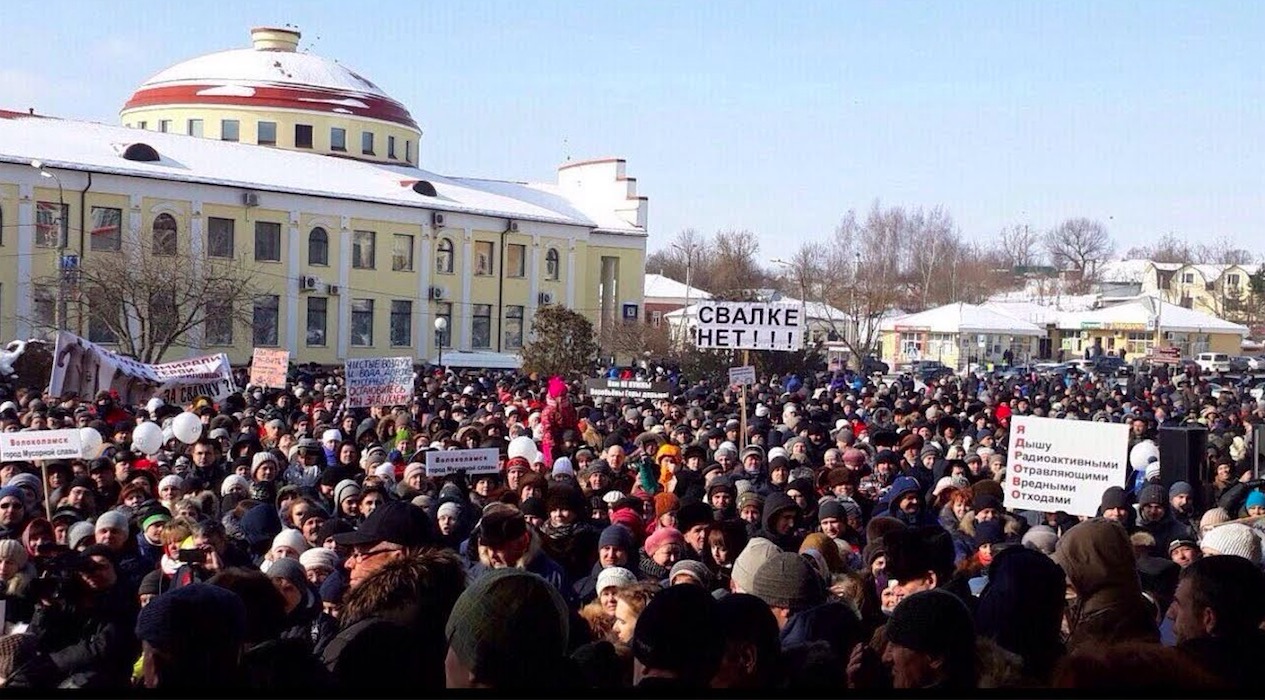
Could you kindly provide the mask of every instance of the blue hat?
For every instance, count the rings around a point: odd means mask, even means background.
[[[633,533],[626,527],[620,524],[613,524],[604,529],[599,538],[599,549],[608,546],[614,546],[619,548],[630,555],[635,551],[634,538]]]
[[[1246,500],[1245,507],[1260,506],[1265,506],[1265,493],[1258,490],[1253,490],[1248,496]]]

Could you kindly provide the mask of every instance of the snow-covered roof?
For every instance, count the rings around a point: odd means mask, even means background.
[[[660,274],[645,274],[644,279],[644,298],[651,303],[656,299],[711,299],[712,295],[706,291],[695,287],[689,286]]]
[[[964,303],[955,303],[884,321],[880,327],[884,330],[894,330],[905,327],[916,328],[937,333],[987,333],[1032,336],[1042,336],[1046,334],[1045,330],[1032,323],[1012,317],[986,307]]]
[[[613,216],[599,216],[562,197],[547,185],[507,183],[447,177],[407,165],[391,165],[162,132],[146,131],[96,123],[27,116],[19,113],[0,113],[0,161],[25,165],[35,158],[44,162],[48,167],[232,187],[261,192],[280,192],[414,207],[427,210],[456,212],[580,226],[645,235],[643,231]],[[161,159],[155,162],[132,161],[121,157],[125,147],[141,141],[155,148]],[[438,195],[430,198],[416,193],[411,186],[420,179],[433,183]]]
[[[1248,327],[1221,319],[1209,314],[1161,301],[1155,296],[1144,296],[1108,306],[1097,310],[1084,312],[1067,312],[1060,314],[1058,325],[1060,329],[1071,330],[1089,328],[1134,328],[1142,330],[1153,330],[1156,319],[1155,308],[1159,304],[1158,321],[1162,331],[1197,333],[1229,333],[1244,336],[1248,335]]]
[[[444,367],[487,369],[519,369],[522,365],[522,361],[519,355],[508,353],[500,353],[489,351],[463,351],[445,350],[442,357],[442,363]]]
[[[988,301],[983,305],[983,308],[1023,321],[1040,326],[1046,326],[1058,322],[1060,311],[1055,306],[1039,304],[1031,301]]]
[[[1141,283],[1151,262],[1145,259],[1111,260],[1098,268],[1098,274],[1101,281],[1111,283]]]
[[[565,214],[571,218],[590,221],[598,230],[625,233],[643,231],[618,216],[613,210],[596,207],[588,201],[569,200],[555,183],[532,183],[526,182],[475,178],[453,177],[451,181],[467,185],[472,188],[535,204],[546,209]]]
[[[262,51],[252,48],[223,51],[199,56],[176,64],[157,73],[142,83],[142,88],[193,81],[202,82],[212,81],[238,85],[279,84],[320,87],[347,92],[387,97],[386,93],[375,84],[355,71],[332,60],[309,53],[278,51]]]

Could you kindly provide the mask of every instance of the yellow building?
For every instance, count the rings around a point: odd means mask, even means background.
[[[1189,264],[1148,262],[1141,279],[1141,294],[1162,297],[1166,302],[1219,317],[1235,317],[1248,297],[1252,270],[1240,265],[1226,264]]]
[[[120,113],[125,127],[62,120],[0,111],[0,336],[25,338],[51,330],[60,316],[62,327],[108,345],[111,340],[91,325],[90,301],[67,293],[57,314],[57,289],[38,283],[53,276],[63,254],[72,263],[99,255],[186,255],[194,269],[212,257],[237,257],[248,263],[263,294],[254,304],[252,327],[232,327],[211,319],[163,359],[225,351],[234,362],[246,362],[253,346],[287,347],[298,362],[337,363],[348,357],[410,354],[419,360],[436,360],[436,318],[448,319],[444,365],[512,366],[538,306],[556,302],[586,314],[597,325],[640,321],[648,207],[620,158],[564,163],[554,183],[530,183],[441,176],[420,168],[421,131],[405,108],[368,80],[335,61],[297,52],[297,30],[264,28],[252,31],[253,47],[198,57],[161,72],[140,86]]]

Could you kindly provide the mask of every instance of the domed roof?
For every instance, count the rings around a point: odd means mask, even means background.
[[[294,109],[384,120],[417,129],[417,125],[405,107],[382,91],[377,85],[354,71],[329,59],[295,51],[300,35],[295,29],[255,28],[252,32],[253,47],[207,54],[179,63],[156,74],[143,83],[125,104],[124,111],[137,108],[189,104]]]

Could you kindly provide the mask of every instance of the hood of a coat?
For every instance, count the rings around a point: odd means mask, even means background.
[[[1082,523],[1071,529],[1059,540],[1054,556],[1055,562],[1059,564],[1079,597],[1084,600],[1104,592],[1112,592],[1134,597],[1142,595],[1133,549],[1126,530],[1119,524],[1105,519],[1094,519]]]

